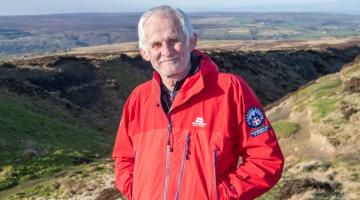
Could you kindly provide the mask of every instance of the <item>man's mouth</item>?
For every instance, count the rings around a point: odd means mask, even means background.
[[[160,63],[171,62],[173,62],[177,60],[177,58],[173,58],[169,59],[165,59],[160,61]]]

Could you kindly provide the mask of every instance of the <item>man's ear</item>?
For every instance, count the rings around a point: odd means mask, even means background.
[[[190,36],[190,41],[189,46],[192,51],[196,46],[197,44],[197,34],[195,33],[194,32],[191,38]]]
[[[142,58],[146,61],[150,61],[150,58],[146,51],[142,48],[141,49],[140,47],[139,52]]]

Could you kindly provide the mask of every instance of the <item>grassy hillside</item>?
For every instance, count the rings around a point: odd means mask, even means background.
[[[151,67],[138,56],[129,56],[122,54],[116,56],[106,55],[91,57],[52,56],[18,60],[11,63],[0,65],[0,199],[28,199],[34,197],[41,199],[111,199],[120,197],[113,187],[113,166],[109,156],[112,148],[122,106],[132,89],[141,82],[151,77],[152,73]],[[263,198],[270,199],[285,199],[308,192],[317,197],[345,198],[357,189],[355,181],[359,179],[357,164],[358,147],[356,147],[357,131],[359,115],[358,78],[359,73],[358,64],[353,64],[339,73],[322,77],[307,87],[299,91],[269,111],[270,118],[277,133],[286,156],[286,169],[282,182]],[[351,61],[360,50],[357,46],[340,49],[329,49],[325,51],[302,51],[226,52],[211,52],[210,56],[218,63],[221,71],[237,73],[245,77],[263,102],[271,102],[296,89],[307,82],[325,74],[339,70],[343,64]],[[341,166],[354,166],[343,174]]]
[[[90,62],[84,59],[66,58],[39,61],[40,63],[27,63],[28,68],[24,69],[5,66],[0,67],[0,94],[0,153],[0,199],[25,199],[35,196],[47,198],[63,198],[68,199],[82,191],[90,192],[92,196],[111,194],[113,187],[112,162],[108,160],[112,149],[121,109],[125,99],[136,85],[147,79],[146,70],[130,67],[133,61],[138,63],[137,59],[125,61],[129,57],[103,58]],[[82,184],[74,184],[74,179],[79,180]],[[94,70],[97,76],[90,76]],[[115,196],[120,196],[117,192],[112,191]],[[96,69],[95,65],[101,65],[100,69]],[[45,62],[47,67],[40,68]],[[105,172],[111,175],[103,177]],[[71,80],[64,85],[64,80]],[[82,70],[80,76],[78,70]]]
[[[103,155],[109,152],[109,148],[112,144],[112,139],[111,135],[93,129],[89,124],[85,124],[81,121],[64,112],[65,109],[40,99],[34,100],[17,95],[2,89],[0,91],[0,131],[1,135],[0,140],[0,172],[1,176],[0,181],[0,190],[10,187],[31,179],[47,176],[64,169],[70,166],[86,162],[90,162],[95,158]]]
[[[260,199],[356,199],[360,197],[360,86],[360,56],[356,61],[349,65],[340,72],[322,77],[318,79],[312,84],[298,91],[292,95],[275,107],[267,112],[279,137],[282,148],[286,156],[285,172],[281,181],[277,187]]]

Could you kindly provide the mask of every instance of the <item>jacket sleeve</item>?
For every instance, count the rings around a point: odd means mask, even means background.
[[[261,195],[267,191],[277,183],[281,177],[284,162],[284,158],[277,140],[275,133],[270,124],[258,99],[254,93],[243,79],[238,77],[236,82],[235,93],[237,97],[236,100],[238,120],[238,133],[237,137],[238,143],[237,150],[242,160],[242,163],[238,165],[237,169],[231,172],[225,176],[220,178],[218,187],[219,199],[240,199],[244,200],[249,199],[253,199]]]
[[[112,157],[115,162],[115,186],[122,194],[126,196],[129,200],[132,199],[132,183],[134,167],[135,158],[132,141],[129,135],[129,126],[130,120],[129,107],[129,103],[127,102],[124,107],[123,112],[117,134],[113,151]]]

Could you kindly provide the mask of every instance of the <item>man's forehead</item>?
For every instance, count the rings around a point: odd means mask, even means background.
[[[165,28],[169,26],[181,27],[181,24],[178,18],[175,17],[175,15],[166,14],[155,14],[150,16],[145,20],[143,25],[145,30],[151,28],[151,27],[155,27],[159,28],[163,27]]]
[[[172,16],[168,16],[158,15],[156,16],[152,16],[147,19],[144,24],[144,29],[145,37],[150,40],[156,40],[165,36],[172,37],[179,37],[183,36],[183,33],[181,25],[178,19]]]

